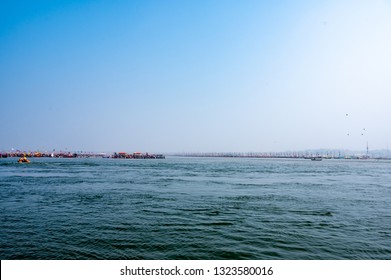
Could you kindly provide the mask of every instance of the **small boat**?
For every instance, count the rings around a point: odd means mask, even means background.
[[[29,161],[26,157],[21,157],[18,161],[18,163],[30,163],[30,159]]]
[[[321,161],[322,159],[322,157],[311,157],[310,159],[313,161]]]

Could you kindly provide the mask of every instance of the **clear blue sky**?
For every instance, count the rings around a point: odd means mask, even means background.
[[[391,1],[216,1],[10,1],[2,0],[0,6],[0,150],[21,149],[58,150],[172,152],[242,152],[299,150],[317,148],[341,148],[365,150],[367,140],[371,149],[385,149],[391,141]]]

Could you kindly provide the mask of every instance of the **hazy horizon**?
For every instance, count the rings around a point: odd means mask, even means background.
[[[388,124],[391,117],[391,3],[386,1],[112,1],[2,1],[0,5],[0,93],[1,99],[0,150],[31,150],[134,151],[168,153],[184,152],[277,152],[316,149],[343,149],[365,151],[368,142],[370,150],[387,149],[391,141],[391,131]]]
[[[32,153],[36,152],[47,153],[65,153],[88,154],[90,153],[95,154],[112,154],[122,152],[130,154],[135,153],[161,154],[174,156],[177,155],[230,155],[228,154],[237,155],[265,155],[269,154],[273,155],[282,154],[303,154],[310,153],[308,154],[330,155],[338,153],[349,155],[363,155],[367,153],[366,148],[357,150],[326,148],[320,148],[297,150],[266,151],[265,150],[253,151],[168,151],[164,152],[145,150],[146,151],[128,149],[120,150],[86,150],[76,149],[72,150],[67,148],[63,149],[20,149],[12,148],[9,150],[0,150],[1,153],[14,153],[21,152]],[[368,156],[375,156],[381,154],[387,157],[391,156],[388,147],[384,149],[368,149]]]

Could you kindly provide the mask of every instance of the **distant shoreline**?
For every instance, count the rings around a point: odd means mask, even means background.
[[[339,153],[325,154],[304,152],[298,153],[294,152],[278,153],[183,153],[155,154],[137,152],[133,153],[120,152],[108,153],[90,153],[81,152],[83,153],[69,152],[54,152],[50,153],[46,152],[30,152],[19,151],[15,152],[6,152],[0,153],[0,158],[16,158],[20,157],[37,158],[103,158],[126,159],[165,159],[166,156],[187,157],[210,158],[249,158],[272,159],[310,159],[314,160],[316,159],[320,160],[325,159],[346,159],[367,160],[371,159],[376,160],[391,160],[389,156],[369,154],[356,154],[352,153],[346,154]]]
[[[174,154],[171,156],[186,157],[196,157],[203,158],[201,157],[218,158],[249,158],[272,159],[312,159],[316,158],[325,159],[356,159],[365,160],[369,159],[384,160],[391,160],[391,157],[374,157],[363,155],[349,155],[341,156],[307,155],[239,155],[219,154]]]
[[[26,152],[19,151],[13,152],[0,153],[0,158],[16,157],[41,158],[117,158],[122,159],[120,158],[127,159],[164,159],[166,155],[160,154],[154,154],[137,152],[133,153],[120,152],[110,153],[87,153],[65,152],[54,152],[50,153],[46,152]]]

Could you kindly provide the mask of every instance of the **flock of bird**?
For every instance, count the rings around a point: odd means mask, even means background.
[[[364,132],[366,131],[366,128],[363,128],[361,134],[361,136],[364,136]],[[350,114],[346,113],[346,117],[349,117],[349,115]],[[347,136],[350,136],[350,134],[348,131]]]

